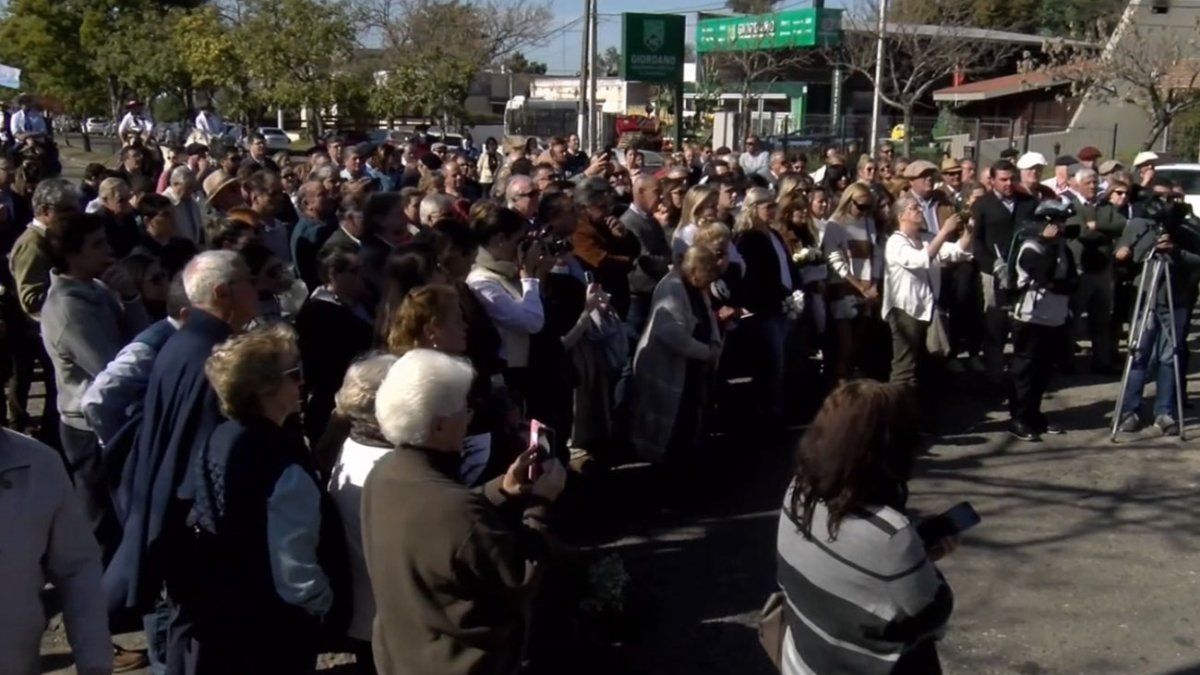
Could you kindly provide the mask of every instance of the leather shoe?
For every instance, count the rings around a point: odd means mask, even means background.
[[[113,654],[112,673],[121,673],[144,669],[148,667],[149,663],[147,658],[145,652],[139,651],[127,650],[114,644],[113,647]]]
[[[1035,442],[1040,440],[1039,434],[1030,426],[1020,421],[1014,421],[1009,428],[1009,433],[1014,437],[1020,440],[1030,442]]]

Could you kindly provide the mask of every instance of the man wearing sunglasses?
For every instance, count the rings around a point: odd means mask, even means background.
[[[743,152],[737,161],[747,176],[757,173],[765,178],[770,178],[770,154],[763,148],[760,138],[756,135],[751,135],[746,138]]]

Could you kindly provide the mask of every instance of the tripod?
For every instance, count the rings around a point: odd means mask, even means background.
[[[1165,349],[1158,355],[1159,360],[1171,354],[1176,391],[1177,423],[1179,427],[1179,441],[1185,441],[1183,406],[1183,396],[1179,354],[1176,337],[1175,306],[1171,282],[1171,261],[1163,254],[1155,252],[1146,260],[1140,278],[1132,315],[1128,341],[1128,355],[1123,372],[1120,391],[1114,413],[1110,441],[1116,441],[1126,395],[1126,389],[1133,364],[1146,339],[1150,322],[1159,320],[1156,311],[1158,289],[1165,286],[1168,312],[1166,324],[1160,328],[1166,332]]]

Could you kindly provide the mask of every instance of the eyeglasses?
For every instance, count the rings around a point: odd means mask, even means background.
[[[517,192],[515,196],[518,198],[532,198],[538,196],[541,192],[538,190],[532,190],[528,192],[518,193]]]
[[[298,364],[292,368],[283,371],[283,376],[296,382],[299,383],[303,381],[303,369],[301,364]]]

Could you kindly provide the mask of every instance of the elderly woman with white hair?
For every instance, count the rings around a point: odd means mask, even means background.
[[[357,656],[361,672],[370,672],[371,654],[371,627],[375,613],[375,605],[364,555],[361,522],[361,511],[363,488],[374,466],[393,449],[391,444],[384,438],[375,414],[376,396],[381,384],[397,357],[385,352],[365,356],[352,364],[346,372],[342,388],[337,392],[335,416],[349,424],[349,433],[343,442],[329,482],[329,492],[341,518],[346,540],[352,589],[352,613],[346,633]]]
[[[459,455],[472,413],[466,401],[475,372],[466,361],[428,348],[409,351],[392,366],[376,396],[376,414],[383,434],[395,449],[376,464],[367,479],[362,504],[363,545],[376,605],[373,638],[374,659],[379,672],[437,673],[447,675],[474,673],[516,673],[521,665],[530,600],[540,583],[549,550],[546,509],[565,486],[565,469],[555,460],[541,460],[536,447],[521,454],[505,473],[474,492],[458,480]],[[523,509],[517,526],[502,517],[500,508],[517,501]]]

